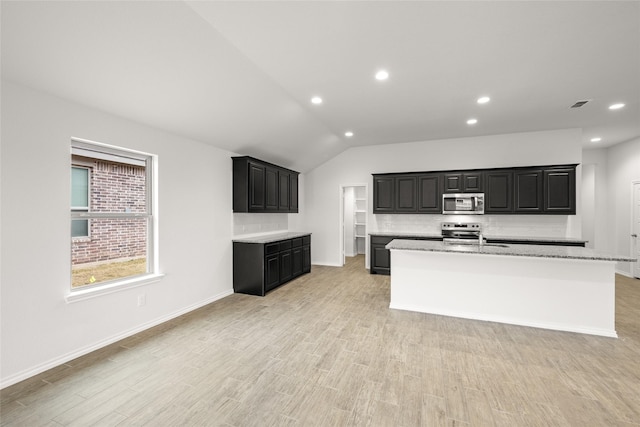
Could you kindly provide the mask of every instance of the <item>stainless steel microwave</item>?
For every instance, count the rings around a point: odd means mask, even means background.
[[[484,214],[484,193],[451,193],[449,194],[443,194],[443,214]]]

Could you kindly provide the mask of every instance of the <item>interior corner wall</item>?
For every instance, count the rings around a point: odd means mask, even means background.
[[[633,198],[632,191],[632,181],[640,181],[640,137],[627,142],[615,145],[607,149],[607,166],[608,176],[607,180],[608,196],[607,208],[609,212],[607,226],[610,231],[609,250],[615,254],[631,256],[631,228],[632,202]],[[630,263],[616,263],[616,270],[621,273],[630,276],[632,272]]]
[[[81,106],[8,81],[2,81],[1,129],[1,278],[1,321],[0,386],[4,387],[143,329],[232,293],[231,197],[232,185],[231,153],[194,141]],[[159,282],[73,303],[65,303],[70,285],[70,143],[72,136],[146,152],[158,155],[159,249],[160,272],[166,275]],[[146,305],[137,307],[137,297],[146,294]]]
[[[582,162],[581,129],[567,129],[556,131],[534,132],[371,146],[353,147],[307,173],[304,186],[306,214],[304,218],[307,230],[315,234],[312,240],[312,264],[340,266],[340,185],[356,182],[372,182],[372,173],[485,168],[562,164],[578,164]],[[579,238],[581,234],[580,192],[581,186],[581,170],[578,166],[576,179],[577,195],[577,215],[501,215],[485,215],[483,219],[495,224],[505,224],[515,229],[534,229],[537,235],[559,235]],[[369,185],[367,231],[381,231],[388,222],[394,231],[404,228],[436,229],[442,221],[451,217],[442,215],[373,215],[373,186]]]
[[[609,202],[607,182],[608,178],[608,154],[607,149],[589,149],[583,151],[583,189],[582,193],[583,201],[582,205],[583,213],[583,238],[589,241],[586,246],[604,252],[610,252],[610,235],[607,224],[609,212]]]

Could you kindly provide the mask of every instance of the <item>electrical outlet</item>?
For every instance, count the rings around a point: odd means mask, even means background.
[[[140,307],[145,305],[146,303],[146,294],[139,294],[137,298],[137,306]]]

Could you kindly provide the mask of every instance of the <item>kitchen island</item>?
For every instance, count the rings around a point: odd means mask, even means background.
[[[613,337],[617,337],[615,329],[615,262],[635,262],[634,258],[611,255],[580,247],[488,244],[451,244],[435,241],[395,239],[385,247],[390,250],[393,267],[391,275],[391,297],[390,308],[489,321]]]

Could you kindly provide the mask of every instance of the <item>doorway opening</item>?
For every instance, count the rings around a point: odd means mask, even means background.
[[[341,185],[341,244],[342,266],[346,264],[347,258],[362,256],[366,269],[367,235],[367,188],[366,184],[359,184],[355,185]]]
[[[633,194],[632,201],[633,205],[632,212],[631,241],[631,255],[639,259],[640,259],[640,181],[633,181]],[[640,278],[640,262],[631,263],[632,276],[636,278]]]

